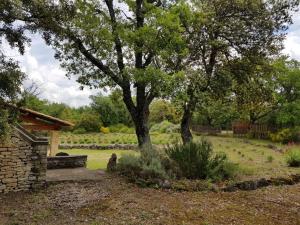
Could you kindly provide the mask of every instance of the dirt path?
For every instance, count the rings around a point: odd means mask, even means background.
[[[180,192],[150,189],[142,189],[121,179],[107,175],[102,175],[102,180],[76,183],[72,182],[66,182],[50,186],[46,189],[35,193],[22,193],[0,196],[0,224],[7,225],[69,225],[92,225],[109,224],[114,225],[123,224],[128,225],[132,224],[141,225],[145,224],[180,225],[196,224],[203,225],[251,225],[300,225],[300,185],[276,187],[271,187],[249,192],[239,191],[233,193],[195,192]]]
[[[102,180],[105,173],[104,171],[100,170],[89,170],[85,168],[76,168],[72,169],[61,169],[47,170],[46,178],[48,182],[68,181],[89,181],[87,180],[93,181],[98,180]]]

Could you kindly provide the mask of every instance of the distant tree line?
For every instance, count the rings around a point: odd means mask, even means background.
[[[23,95],[23,106],[40,112],[48,115],[73,122],[75,125],[72,130],[74,131],[78,130],[82,132],[100,132],[100,127],[108,127],[120,124],[130,127],[134,126],[131,118],[122,99],[121,94],[119,90],[114,90],[109,95],[105,96],[101,94],[90,96],[91,101],[90,105],[76,108],[68,106],[67,104],[49,102],[48,100],[44,100],[33,94],[29,93]],[[178,124],[180,120],[180,112],[176,109],[175,105],[168,101],[160,99],[162,100],[156,100],[151,104],[150,108],[151,114],[150,121],[151,125],[165,121],[168,121],[175,124]]]
[[[238,120],[253,123],[262,123],[279,129],[284,128],[300,126],[300,63],[294,60],[289,60],[285,57],[280,57],[275,60],[269,61],[265,64],[265,68],[259,67],[254,73],[260,73],[260,76],[254,76],[246,82],[239,83],[235,83],[227,94],[222,96],[222,98],[211,95],[204,97],[205,100],[198,104],[193,117],[192,123],[217,127],[225,129],[230,127],[233,121]],[[239,74],[241,72],[234,68]],[[247,69],[246,73],[252,70]],[[244,67],[244,65],[239,65]]]

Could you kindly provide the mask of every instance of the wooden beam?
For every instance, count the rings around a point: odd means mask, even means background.
[[[48,115],[43,114],[39,112],[34,111],[29,109],[23,108],[19,108],[21,115],[24,115],[25,117],[29,116],[35,119],[37,119],[41,121],[47,122],[49,123],[58,125],[62,127],[67,127],[74,126],[74,124],[70,123],[70,122],[59,119]]]
[[[26,122],[33,123],[37,125],[43,125],[54,124],[52,123],[46,122],[44,121],[34,117],[35,116],[27,115],[20,115],[20,117],[21,121]]]
[[[23,126],[26,130],[41,131],[56,131],[61,129],[61,127],[53,125],[37,125],[25,124],[23,125],[22,123],[22,128]]]
[[[47,130],[45,131],[54,130],[60,130],[63,128],[57,123],[50,123],[47,121],[42,120],[38,118],[36,118],[32,115],[28,114],[27,115],[23,114],[20,117],[21,121],[25,122],[26,123],[31,123],[29,124],[24,124],[24,128],[31,130]]]
[[[55,156],[57,154],[59,145],[59,131],[51,131],[50,134],[50,156]]]

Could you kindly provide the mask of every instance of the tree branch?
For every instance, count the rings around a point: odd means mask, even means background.
[[[97,67],[104,73],[108,76],[112,78],[117,84],[121,86],[122,82],[122,80],[106,65],[104,65],[102,61],[96,58],[87,50],[82,41],[78,38],[72,35],[71,34],[71,38],[74,42],[78,48],[81,53],[94,65]]]
[[[134,104],[133,100],[132,100],[130,84],[125,85],[122,89],[123,93],[123,100],[126,105],[127,108],[132,116],[133,120],[136,116],[136,106]]]
[[[145,68],[150,65],[154,56],[154,52],[153,54],[152,52],[148,54],[147,58],[146,58],[144,63],[142,67]]]
[[[137,30],[142,27],[143,27],[144,23],[144,17],[142,9],[142,6],[143,0],[136,0],[136,26]],[[136,62],[135,64],[136,68],[142,68],[143,66],[143,53],[142,51],[143,43],[140,42],[142,41],[139,41],[135,44],[137,44],[137,50],[136,48],[135,53]]]
[[[105,0],[106,4],[108,8],[111,20],[112,26],[112,32],[114,37],[115,47],[117,54],[117,60],[118,68],[122,74],[125,67],[123,59],[123,55],[122,44],[120,38],[118,34],[117,28],[117,24],[115,12],[113,4],[113,0]]]

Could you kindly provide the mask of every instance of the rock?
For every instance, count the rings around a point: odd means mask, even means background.
[[[219,192],[220,190],[220,189],[216,184],[212,184],[211,189],[213,192]]]
[[[276,146],[272,144],[268,144],[266,147],[271,149],[277,151],[277,147]]]
[[[265,187],[269,186],[270,184],[270,183],[267,179],[263,178],[257,181],[257,186],[258,188]]]
[[[161,185],[162,188],[166,189],[170,189],[171,188],[171,184],[170,181],[166,180],[164,180]]]
[[[114,152],[109,160],[108,164],[107,165],[107,171],[110,172],[116,171],[117,163],[117,156]]]
[[[64,152],[60,152],[55,155],[57,156],[69,156],[69,154]]]

